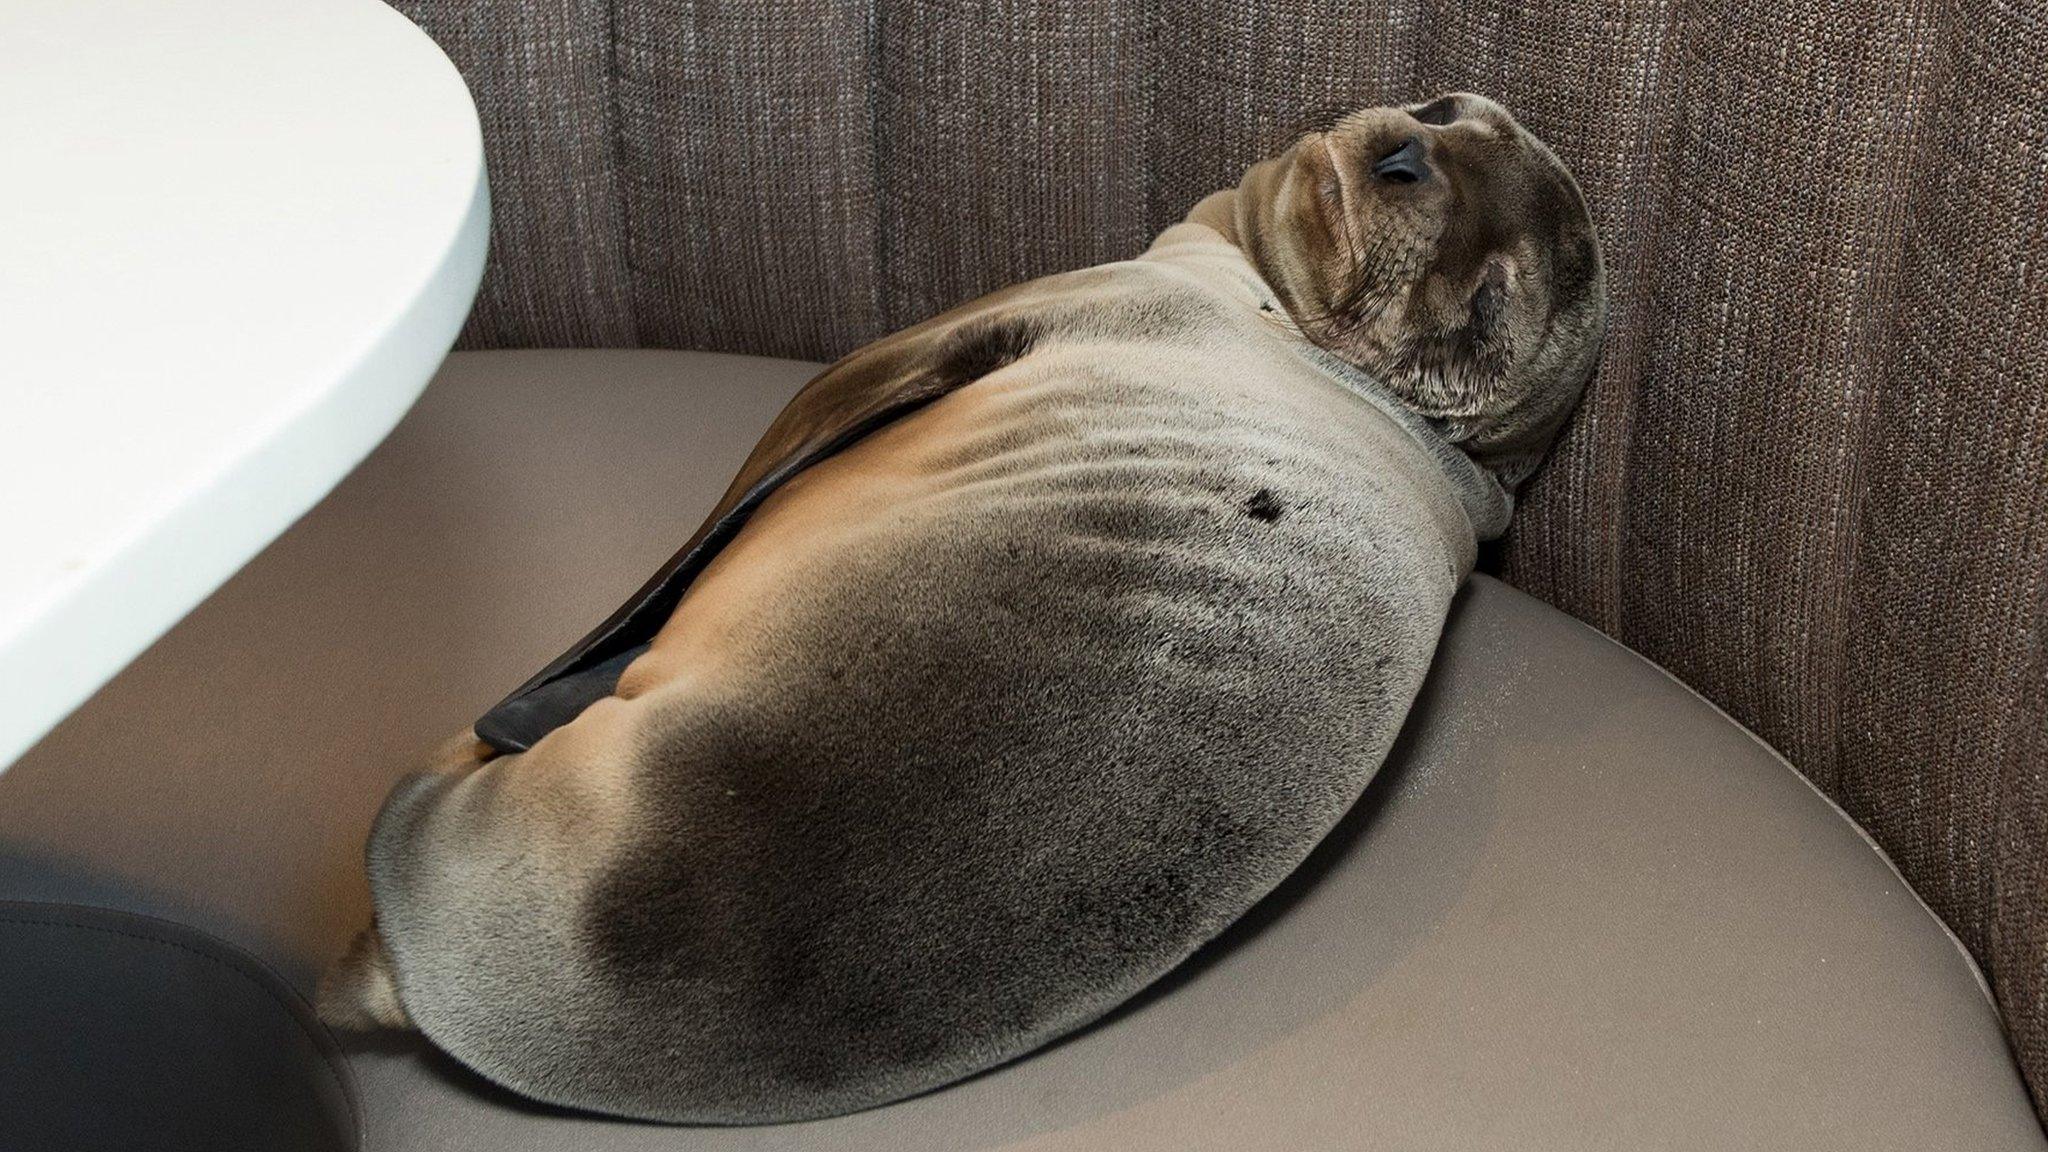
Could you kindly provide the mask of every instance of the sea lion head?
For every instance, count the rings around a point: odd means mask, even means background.
[[[1376,378],[1512,487],[1532,472],[1579,397],[1596,359],[1606,316],[1602,262],[1587,206],[1572,176],[1552,152],[1499,105],[1481,96],[1458,92],[1415,105],[1354,111],[1248,170],[1233,200],[1234,237],[1308,339]]]

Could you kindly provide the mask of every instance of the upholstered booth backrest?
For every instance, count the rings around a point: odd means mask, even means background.
[[[1004,0],[978,5],[912,0],[399,0],[465,72],[483,116],[494,197],[493,253],[466,347],[658,345],[828,358],[969,296],[1050,271],[1126,256],[1318,110],[1475,89],[1503,100],[1564,156],[1589,192],[1609,255],[1614,321],[1600,376],[1495,561],[1510,579],[1645,651],[1757,730],[1874,833],[1989,971],[2038,1097],[2048,1085],[2048,572],[2048,16],[2035,0],[1903,4],[1866,0],[1605,0],[1567,5],[1356,3],[1351,0]]]

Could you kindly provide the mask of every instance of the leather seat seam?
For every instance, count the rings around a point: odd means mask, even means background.
[[[352,1081],[336,1064],[338,1049],[307,1026],[305,1019],[311,1008],[282,977],[253,957],[242,956],[232,960],[172,939],[95,924],[85,923],[58,914],[47,917],[0,916],[0,926],[18,925],[70,928],[164,946],[193,955],[233,974],[262,993],[269,1001],[283,1008],[293,1024],[312,1045],[330,1079],[341,1092],[351,1111],[352,1143],[359,1149],[362,1145],[361,1103]],[[264,974],[293,994],[288,1000],[266,985],[265,979],[239,966],[237,961],[259,966]],[[114,916],[153,919],[140,914],[73,904],[69,907],[106,912]],[[200,930],[180,925],[184,930],[196,932]],[[33,901],[21,901],[16,904],[41,904]],[[66,905],[49,904],[56,909]]]

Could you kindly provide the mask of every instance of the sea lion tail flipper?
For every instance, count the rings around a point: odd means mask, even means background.
[[[357,936],[345,954],[321,977],[315,1006],[320,1020],[331,1028],[348,1031],[411,1030],[414,1026],[400,999],[391,958],[374,922]]]

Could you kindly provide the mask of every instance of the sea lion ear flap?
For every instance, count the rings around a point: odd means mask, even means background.
[[[1484,339],[1487,333],[1504,332],[1507,321],[1508,298],[1515,269],[1513,258],[1498,254],[1488,258],[1470,298],[1468,308],[1468,328],[1477,340]]]
[[[1444,415],[1466,419],[1483,416],[1490,400],[1496,395],[1512,364],[1511,309],[1516,267],[1513,258],[1497,253],[1487,259],[1465,302],[1461,323],[1441,340],[1438,374],[1444,390]]]
[[[773,421],[713,511],[687,543],[603,623],[511,693],[473,725],[477,738],[501,753],[519,753],[615,690],[620,676],[666,622],[697,575],[736,534],[755,508],[791,477],[873,431],[1024,355],[1039,330],[1028,318],[982,310],[959,309],[855,352],[829,367],[807,384]]]
[[[1398,346],[1388,381],[1421,414],[1446,421],[1453,440],[1465,439],[1499,390],[1512,363],[1511,318],[1516,269],[1511,257],[1499,254],[1489,257],[1469,286],[1452,287],[1440,279],[1419,294],[1408,319],[1410,333]]]

